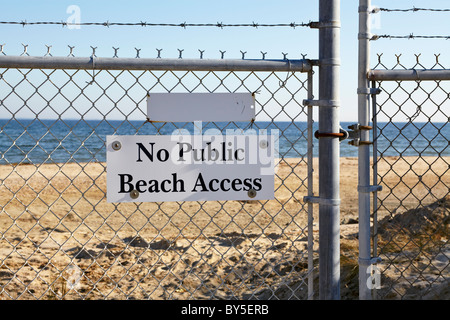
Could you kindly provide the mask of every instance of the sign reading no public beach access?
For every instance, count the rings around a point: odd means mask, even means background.
[[[174,201],[231,200],[258,200],[274,198],[274,154],[277,150],[276,144],[278,137],[274,135],[258,134],[231,134],[201,135],[117,135],[107,136],[107,202],[151,202]]]

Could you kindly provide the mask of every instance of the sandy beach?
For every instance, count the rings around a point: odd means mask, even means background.
[[[0,166],[0,230],[1,234],[0,257],[0,299],[196,299],[307,298],[308,252],[308,223],[307,206],[302,199],[307,193],[307,166],[304,159],[281,159],[275,178],[275,201],[229,201],[142,203],[106,203],[106,163],[82,163]],[[381,204],[378,214],[381,244],[389,242],[389,235],[401,236],[392,224],[383,228],[390,215],[401,217],[429,217],[424,213],[410,214],[418,208],[439,208],[432,211],[434,222],[428,225],[424,219],[418,229],[430,227],[433,241],[448,243],[448,219],[450,207],[449,189],[450,183],[450,158],[425,157],[421,158],[406,157],[402,158],[388,157],[378,163],[378,177],[384,181],[379,196]],[[344,299],[357,299],[358,223],[357,158],[340,158],[341,202],[342,295]],[[437,254],[442,269],[430,270],[430,277],[437,274],[433,284],[448,288],[448,250],[443,259]],[[317,279],[318,206],[314,204],[313,226],[315,273]],[[411,284],[388,298],[397,299],[402,293],[411,299],[419,298],[420,290],[412,292]],[[380,264],[384,271],[382,282],[389,283],[390,267]],[[315,158],[314,191],[318,195],[318,170]],[[435,243],[421,247],[422,252],[433,252]],[[448,290],[439,289],[440,297],[450,297]],[[443,253],[449,249],[447,244],[439,249]],[[414,263],[425,263],[417,258]],[[410,254],[414,249],[407,247]]]

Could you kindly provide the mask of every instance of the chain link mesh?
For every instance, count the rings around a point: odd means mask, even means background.
[[[307,246],[307,207],[302,200],[307,191],[307,137],[306,126],[298,121],[306,121],[306,108],[300,103],[307,95],[307,80],[305,75],[297,72],[236,72],[164,71],[33,69],[0,69],[1,114],[0,137],[1,148],[0,181],[0,299],[308,299],[308,255],[313,253]],[[227,129],[278,129],[286,143],[279,151],[280,157],[276,174],[275,201],[226,201],[139,203],[106,203],[106,134],[169,134],[174,130],[184,128],[192,130],[193,123],[154,123],[146,121],[146,96],[148,92],[256,92],[256,119],[268,120],[251,123],[209,123],[203,125],[223,131]]]
[[[449,240],[450,184],[450,81],[398,81],[378,81],[372,85],[382,90],[376,98],[374,114],[377,122],[374,155],[375,153],[374,172],[378,185],[383,188],[375,200],[374,225],[374,256],[379,256],[382,261],[377,267],[381,273],[380,286],[374,293],[378,299],[444,299],[449,296],[449,269],[450,247]],[[392,69],[398,70],[407,69],[403,63],[401,55],[396,56],[392,67],[388,66],[380,54],[375,69],[387,70]],[[411,69],[441,70],[446,68],[439,62],[439,54],[435,58],[435,64],[426,68],[421,62],[420,55],[416,55]]]

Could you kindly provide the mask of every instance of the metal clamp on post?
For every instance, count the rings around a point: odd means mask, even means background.
[[[377,192],[382,190],[382,186],[380,185],[372,185],[368,186],[358,186],[357,188],[358,192],[365,193],[370,193]]]
[[[324,199],[319,197],[309,196],[305,196],[303,199],[305,203],[317,203],[321,205],[335,206],[339,206],[341,201],[340,199]]]
[[[367,259],[359,258],[358,261],[361,266],[365,266],[366,267],[375,264],[379,263],[383,260],[379,257],[373,257],[369,259]]]
[[[318,63],[318,65],[323,66],[340,66],[341,62],[340,63],[340,59],[333,58],[330,58],[326,59],[320,59]]]
[[[370,33],[358,33],[358,40],[366,40],[364,39],[372,40],[372,39],[374,35]]]
[[[324,22],[310,22],[309,24],[310,28],[316,29],[325,28],[340,28],[341,26],[341,25],[340,21],[328,21]]]
[[[304,99],[303,101],[303,105],[308,106],[331,107],[339,107],[339,101],[333,100],[318,100]]]
[[[372,126],[363,126],[359,124],[354,124],[347,127],[352,131],[349,131],[349,137],[353,140],[349,141],[350,146],[351,145],[355,146],[366,145],[370,145],[374,143],[370,141],[361,141],[361,130],[372,130]]]
[[[375,95],[381,93],[381,89],[377,88],[358,88],[357,90],[357,94],[371,95]]]

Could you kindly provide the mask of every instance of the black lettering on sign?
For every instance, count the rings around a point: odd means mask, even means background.
[[[165,193],[174,192],[185,192],[185,184],[183,180],[178,178],[176,173],[172,173],[170,178],[160,181],[153,179],[146,181],[141,179],[133,183],[133,176],[129,174],[119,174],[120,182],[120,186],[119,193],[129,193],[133,190],[139,191],[139,193],[143,193],[147,192],[152,193],[157,193],[161,192]]]
[[[243,179],[239,178],[231,179],[226,178],[221,180],[214,178],[209,181],[205,180],[202,174],[200,172],[194,184],[194,186],[191,192],[216,192],[220,190],[226,192],[231,190],[234,191],[248,191],[253,188],[255,191],[259,191],[262,189],[261,178],[254,178],[256,179],[248,178]]]
[[[154,147],[155,143],[154,142],[150,142],[150,151],[141,143],[137,142],[139,143],[136,143],[138,147],[138,156],[136,162],[142,162],[141,155],[141,151],[145,154],[150,161],[153,162],[154,156],[153,158],[154,151]],[[165,149],[161,149],[156,152],[156,157],[158,161],[163,162],[167,161],[169,158],[169,152]]]

